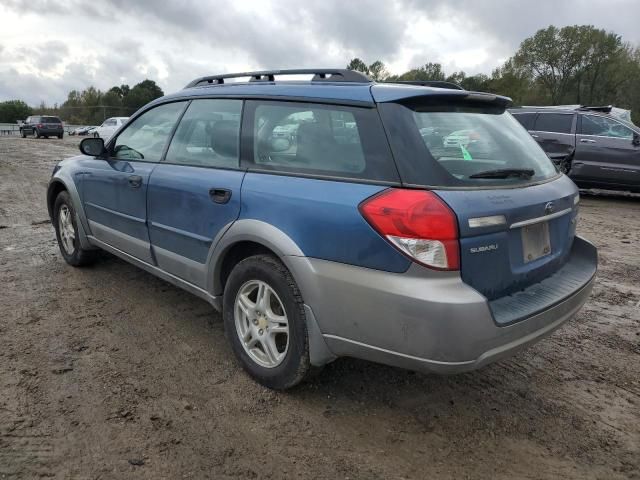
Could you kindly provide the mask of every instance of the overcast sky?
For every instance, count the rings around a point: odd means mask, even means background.
[[[307,67],[344,67],[355,55],[369,63],[381,58],[393,74],[430,62],[441,62],[447,72],[462,70],[468,73],[489,73],[513,53],[524,38],[549,25],[591,24],[620,34],[625,41],[640,45],[640,0],[455,0],[322,0],[305,2],[300,0],[215,1],[211,0],[0,0],[0,100],[22,99],[31,104],[63,102],[71,89],[83,89],[91,85],[104,90],[123,83],[132,85],[146,78],[155,79],[166,93],[180,89],[193,78],[206,74],[263,69]]]

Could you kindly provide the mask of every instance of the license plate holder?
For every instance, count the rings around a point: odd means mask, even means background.
[[[540,222],[535,224],[524,226],[522,227],[521,232],[523,252],[523,260],[525,264],[538,259],[551,253],[549,226],[548,222]]]

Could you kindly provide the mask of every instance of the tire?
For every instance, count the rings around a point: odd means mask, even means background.
[[[64,134],[59,134],[58,137],[59,139],[63,139]]]
[[[59,248],[62,256],[67,263],[75,267],[79,267],[91,264],[95,261],[97,254],[96,250],[86,250],[81,248],[78,236],[78,230],[75,210],[68,192],[62,190],[57,197],[54,204],[53,215],[53,223]],[[71,240],[69,234],[69,228],[73,228],[73,237]],[[68,223],[63,219],[61,223],[62,214],[67,218]]]
[[[44,135],[44,138],[47,139],[50,137],[48,135]]]
[[[256,255],[243,260],[236,265],[228,278],[223,297],[223,313],[225,332],[235,355],[246,372],[258,382],[268,388],[279,390],[291,388],[305,379],[310,371],[308,337],[303,300],[296,284],[288,269],[276,258],[270,255]],[[262,284],[263,291],[270,292],[264,298],[269,299],[269,306],[260,305],[258,295]],[[245,342],[241,337],[243,328],[245,332],[245,338],[250,338]],[[285,323],[272,321],[275,319],[286,319]],[[284,330],[287,329],[285,346]],[[253,347],[244,346],[253,343]],[[271,349],[264,346],[271,344]],[[252,292],[256,292],[255,300]],[[257,309],[262,314],[256,314]],[[252,304],[254,308],[247,308]]]
[[[24,129],[21,129],[20,134],[21,132],[21,137],[24,138],[26,138],[27,134],[26,136],[26,133]]]
[[[93,135],[94,138],[99,138],[99,134],[96,132],[94,132]]]
[[[34,128],[33,133],[34,138],[39,138],[37,139],[41,138],[41,136],[37,128]]]

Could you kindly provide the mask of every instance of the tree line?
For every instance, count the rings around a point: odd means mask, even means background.
[[[593,105],[612,105],[631,110],[635,123],[640,124],[640,47],[623,42],[619,35],[589,25],[560,27],[551,26],[540,30],[522,42],[514,55],[489,75],[479,74],[469,76],[462,71],[447,74],[440,63],[427,63],[399,75],[390,75],[382,61],[378,60],[368,65],[359,58],[352,59],[347,68],[365,73],[377,81],[439,80],[453,82],[468,90],[485,91],[512,97],[515,105],[555,105],[570,104]]]
[[[0,103],[0,123],[14,123],[34,114],[59,116],[64,122],[71,124],[100,125],[105,118],[117,116],[129,116],[141,107],[154,99],[164,95],[162,89],[152,80],[147,79],[131,87],[125,84],[119,86],[115,86],[104,92],[91,86],[81,91],[73,90],[67,95],[67,100],[60,105],[47,106],[43,103],[36,107],[32,107],[20,100],[12,100]]]

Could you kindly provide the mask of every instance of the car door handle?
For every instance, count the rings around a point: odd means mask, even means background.
[[[211,188],[209,192],[210,197],[213,202],[219,204],[224,204],[228,203],[232,195],[231,190],[222,188]]]
[[[596,141],[591,139],[580,139],[580,142],[583,143],[596,143]]]
[[[133,188],[139,188],[142,184],[142,177],[137,175],[132,175],[128,177],[128,179],[129,185]]]

